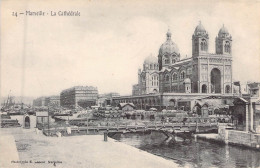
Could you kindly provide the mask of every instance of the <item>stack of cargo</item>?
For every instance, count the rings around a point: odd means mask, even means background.
[[[18,120],[10,119],[2,119],[1,117],[1,128],[17,127],[18,127],[22,126],[18,123]]]
[[[105,107],[107,108],[100,108],[92,114],[94,114],[94,115],[99,117],[106,118],[120,118],[122,113],[122,110],[120,110],[115,108],[109,107]]]

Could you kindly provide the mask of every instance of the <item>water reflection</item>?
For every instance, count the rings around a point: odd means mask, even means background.
[[[197,140],[196,142],[192,139],[186,139],[185,141],[182,139],[177,137],[170,140],[163,134],[158,132],[153,132],[149,134],[137,133],[119,134],[115,134],[112,138],[143,150],[163,157],[167,159],[171,159],[182,167],[206,167],[204,168],[213,167],[260,167],[260,152],[244,148],[232,146],[228,146],[224,144],[219,144]]]

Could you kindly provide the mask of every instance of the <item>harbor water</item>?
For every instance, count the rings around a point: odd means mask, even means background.
[[[167,159],[171,160],[176,163],[181,167],[203,167],[205,168],[212,167],[260,167],[260,152],[250,149],[241,147],[215,143],[201,140],[194,140],[193,138],[184,140],[178,137],[172,139],[168,139],[165,135],[159,132],[151,132],[150,134],[136,133],[116,134],[112,136],[112,138],[119,141],[135,147],[153,154],[158,155]]]

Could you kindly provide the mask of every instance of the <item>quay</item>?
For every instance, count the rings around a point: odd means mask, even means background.
[[[195,134],[194,136],[195,140],[198,139],[200,139],[208,141],[222,143],[231,145],[247,147],[253,149],[260,151],[260,134],[251,133],[251,132],[242,131],[227,129],[226,130],[225,126],[220,126],[218,130],[218,134]]]
[[[162,167],[167,168],[178,167],[178,165],[172,161],[163,158],[138,149],[109,138],[107,142],[104,141],[102,135],[75,136],[58,138],[52,137],[47,137],[41,134],[36,134],[33,129],[26,130],[21,128],[6,128],[2,135],[7,135],[13,137],[13,140],[7,143],[12,145],[12,149],[17,147],[20,160],[27,161],[32,161],[32,163],[25,163],[21,164],[15,163],[14,166],[23,167],[51,167],[54,165],[54,161],[56,162],[55,166],[65,168],[77,167],[106,168],[128,168],[137,167],[158,168]],[[18,158],[11,155],[5,155],[9,157],[4,157],[6,162],[10,163],[12,160],[16,160]],[[0,146],[4,146],[3,141],[0,141]],[[42,160],[41,164],[34,162]]]

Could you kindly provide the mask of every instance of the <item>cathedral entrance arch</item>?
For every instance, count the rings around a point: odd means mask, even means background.
[[[214,93],[221,93],[221,73],[219,69],[215,68],[213,70],[212,68],[211,75],[211,92]]]

